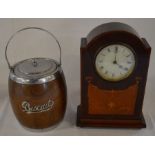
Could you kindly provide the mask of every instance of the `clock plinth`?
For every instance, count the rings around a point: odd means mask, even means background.
[[[115,119],[113,118],[109,119],[97,118],[93,117],[93,118],[87,116],[83,116],[81,113],[80,108],[80,106],[78,106],[77,113],[77,126],[82,127],[103,127],[110,128],[108,127],[117,128],[146,128],[146,125],[145,120],[143,114],[141,114],[141,117],[137,119],[124,119],[126,120],[120,119]]]
[[[84,127],[102,127],[135,128],[145,128],[146,125],[142,111],[145,88],[149,63],[151,48],[147,42],[144,38],[140,38],[136,31],[131,27],[125,24],[119,23],[108,23],[99,26],[92,30],[87,37],[81,39],[81,49],[80,47],[81,55],[81,103],[78,107],[77,112],[77,126]]]

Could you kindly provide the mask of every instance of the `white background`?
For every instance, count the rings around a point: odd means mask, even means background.
[[[0,69],[1,73],[0,84],[0,135],[155,135],[155,113],[154,115],[155,101],[154,95],[155,89],[155,84],[154,80],[155,76],[154,70],[155,60],[154,62],[155,55],[154,50],[155,30],[154,32],[155,23],[155,19],[90,19],[85,19],[0,19]],[[82,128],[76,127],[76,113],[77,107],[80,103],[80,38],[85,36],[95,27],[101,24],[106,23],[112,21],[123,22],[135,28],[141,37],[145,37],[149,43],[153,50],[152,51],[149,70],[143,109],[147,125],[147,128],[138,130],[136,129],[106,129]],[[4,56],[4,49],[7,41],[12,34],[18,30],[22,28],[28,26],[35,26],[44,28],[54,33],[57,37],[62,47],[62,65],[65,75],[67,83],[68,93],[68,102],[66,114],[64,120],[55,128],[47,131],[39,132],[33,132],[25,129],[19,124],[14,115],[11,108],[8,96],[7,82],[9,72]],[[19,34],[13,41],[10,45],[8,52],[8,57],[12,64],[21,60],[31,57],[36,57],[40,56],[58,59],[58,50],[54,40],[50,40],[51,38],[45,35],[41,32],[37,33],[30,31]]]
[[[4,17],[11,18],[9,17],[18,18],[37,18],[77,18],[117,18],[155,18],[155,13],[154,8],[155,4],[154,0],[116,0],[80,0],[76,1],[70,0],[59,0],[55,1],[51,0],[12,0],[0,0],[1,7],[0,10],[0,17]],[[0,136],[0,153],[5,154],[21,155],[21,153],[25,155],[30,154],[35,154],[39,155],[46,154],[75,154],[75,155],[84,154],[92,155],[97,154],[122,155],[127,154],[127,155],[136,154],[144,155],[149,154],[154,154],[154,137],[132,137],[124,137],[120,136],[116,137],[100,137],[102,136],[94,137],[67,137],[69,136],[61,137],[31,137],[4,137]],[[153,26],[149,33],[147,39],[150,35],[154,39],[154,31]],[[153,94],[154,88],[154,82],[150,82],[151,88],[148,86],[152,91]],[[1,88],[2,92],[6,92],[6,89]],[[153,48],[154,41],[153,39],[151,45]],[[155,109],[151,109],[153,115]],[[153,61],[151,61],[152,67],[154,66]],[[151,76],[152,81],[154,80],[153,76]],[[153,100],[152,94],[150,98]],[[5,93],[2,93],[3,98]],[[143,26],[140,24],[141,28]],[[152,50],[152,55],[154,53]],[[1,75],[2,77],[3,71]],[[154,104],[153,102],[150,104]],[[133,20],[137,21],[136,19]]]

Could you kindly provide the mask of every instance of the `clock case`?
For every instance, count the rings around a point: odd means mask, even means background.
[[[117,127],[122,128],[120,127],[127,128],[142,128],[146,127],[145,120],[143,116],[142,109],[146,83],[149,64],[149,60],[151,51],[151,48],[148,43],[144,38],[140,38],[137,32],[133,28],[128,25],[121,23],[117,23],[109,23],[101,25],[97,27],[90,32],[86,38],[82,38],[81,41],[80,53],[81,57],[81,103],[78,107],[77,112],[77,126],[84,127]],[[132,50],[135,55],[136,64],[134,70],[130,76],[120,81],[114,82],[107,81],[100,77],[96,70],[95,65],[95,60],[98,53],[101,49],[112,44],[121,44],[126,46]],[[134,112],[131,114],[125,113],[121,114],[117,113],[117,108],[115,113],[115,109],[113,113],[103,114],[95,112],[96,106],[98,99],[93,92],[91,95],[94,99],[94,112],[93,114],[89,112],[89,105],[90,107],[88,92],[89,83],[92,83],[94,87],[96,87],[101,90],[118,91],[122,91],[136,83],[138,87],[136,97],[134,105]],[[125,101],[130,99],[126,95],[121,99]]]

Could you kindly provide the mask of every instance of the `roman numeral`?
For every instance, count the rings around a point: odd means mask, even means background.
[[[122,65],[118,65],[120,66],[118,67],[122,69],[124,67]]]
[[[125,57],[128,57],[132,54],[130,54]]]
[[[131,62],[129,61],[126,63],[131,64]]]
[[[104,56],[106,55],[102,53],[101,55]]]
[[[116,45],[115,50],[116,54],[118,51],[118,47]]]
[[[100,69],[103,69],[105,67],[101,66],[100,65]]]
[[[107,74],[109,72],[107,71],[103,74]]]
[[[128,68],[124,68],[124,70],[128,71]]]

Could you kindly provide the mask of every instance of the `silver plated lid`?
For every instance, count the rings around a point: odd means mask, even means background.
[[[56,79],[58,73],[56,72],[62,72],[59,63],[52,59],[42,58],[30,58],[32,59],[27,59],[19,62],[13,66],[11,71],[10,74],[10,78],[14,81],[18,83],[27,84],[39,84],[43,83]]]
[[[56,61],[54,61],[50,59],[36,58],[31,58],[33,59],[29,59],[19,62],[21,63],[17,63],[14,67],[14,73],[18,76],[25,78],[35,79],[38,78],[43,77],[48,74],[50,74],[54,72],[56,70],[57,66],[55,62]]]

